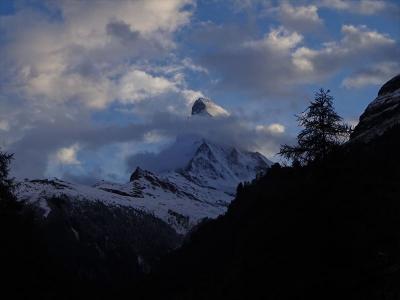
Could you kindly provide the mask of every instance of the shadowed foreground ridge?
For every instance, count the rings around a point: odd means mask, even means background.
[[[382,86],[378,93],[378,95],[368,106],[365,111],[360,117],[360,122],[355,128],[352,137],[353,140],[364,141],[370,140],[376,136],[381,134],[396,124],[400,124],[400,74],[390,80]]]
[[[367,141],[349,143],[331,155],[323,162],[311,164],[305,167],[282,167],[275,165],[264,177],[238,190],[237,198],[232,203],[227,214],[200,227],[183,247],[168,257],[148,281],[149,286],[159,286],[153,297],[173,299],[248,299],[253,297],[269,299],[400,299],[400,158],[400,125],[393,125],[384,132]]]

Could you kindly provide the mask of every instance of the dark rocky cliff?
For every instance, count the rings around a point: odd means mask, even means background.
[[[400,73],[383,85],[379,91],[376,99],[369,104],[364,113],[360,116],[360,120],[351,137],[352,140],[367,141],[376,136],[381,134],[394,125],[400,123]]]

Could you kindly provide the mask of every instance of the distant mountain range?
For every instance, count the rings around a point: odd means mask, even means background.
[[[102,181],[92,186],[86,186],[57,179],[49,180],[26,180],[18,184],[17,193],[18,199],[34,205],[41,211],[42,216],[46,218],[53,210],[47,199],[61,196],[77,203],[84,202],[101,203],[111,207],[125,207],[155,216],[169,225],[179,234],[185,234],[203,219],[216,217],[224,213],[235,195],[236,186],[241,182],[254,180],[257,174],[265,172],[270,166],[271,162],[258,152],[245,151],[229,145],[221,145],[207,140],[200,136],[180,136],[174,145],[169,147],[175,151],[188,153],[181,159],[186,161],[186,166],[178,169],[168,170],[158,174],[138,168],[133,172],[129,182],[122,184]],[[227,111],[210,100],[204,98],[200,98],[194,102],[192,110],[192,118],[217,118],[229,116]]]

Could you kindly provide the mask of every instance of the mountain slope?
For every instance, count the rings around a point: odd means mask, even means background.
[[[400,159],[398,154],[400,150],[400,125],[395,125],[368,141],[360,143],[356,140],[334,153],[324,162],[312,164],[306,167],[281,167],[275,164],[266,175],[240,190],[224,216],[203,224],[190,236],[190,240],[182,247],[168,256],[151,276],[144,288],[152,287],[153,297],[161,299],[321,299],[399,299],[400,295]]]
[[[111,207],[127,207],[153,215],[167,223],[179,234],[184,234],[205,218],[214,218],[225,212],[234,195],[237,184],[242,181],[249,181],[255,178],[257,172],[265,172],[271,163],[260,154],[240,151],[232,147],[222,147],[208,142],[202,141],[195,154],[184,169],[157,174],[138,168],[132,175],[129,183],[121,184],[101,181],[92,187],[58,180],[32,180],[19,183],[16,191],[18,199],[35,205],[40,208],[41,213],[45,218],[52,212],[47,200],[53,197],[66,196],[73,201],[94,203],[99,202]],[[231,158],[233,153],[235,159]]]
[[[356,126],[352,136],[352,140],[362,140],[367,141],[378,135],[380,135],[385,132],[389,128],[400,123],[400,74],[399,74],[384,84],[380,90],[379,90],[377,98],[369,104],[365,111],[360,117],[360,123]]]
[[[233,147],[223,146],[203,140],[203,141],[186,167],[182,172],[184,176],[201,185],[210,187],[233,193],[236,187],[239,182],[250,181],[254,179],[258,173],[265,172],[272,163],[259,153],[253,152],[240,151]]]

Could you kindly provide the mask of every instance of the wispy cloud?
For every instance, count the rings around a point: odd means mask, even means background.
[[[387,81],[394,76],[398,74],[400,67],[399,63],[395,62],[386,62],[384,63],[377,64],[367,68],[363,68],[355,72],[348,77],[344,78],[342,85],[347,88],[361,88],[366,86],[375,85],[381,85]]]
[[[379,13],[386,12],[391,9],[399,9],[395,4],[388,1],[374,0],[350,0],[352,1],[344,0],[323,0],[315,3],[321,7],[325,7],[335,9],[342,11],[346,11],[357,14],[371,15]]]

